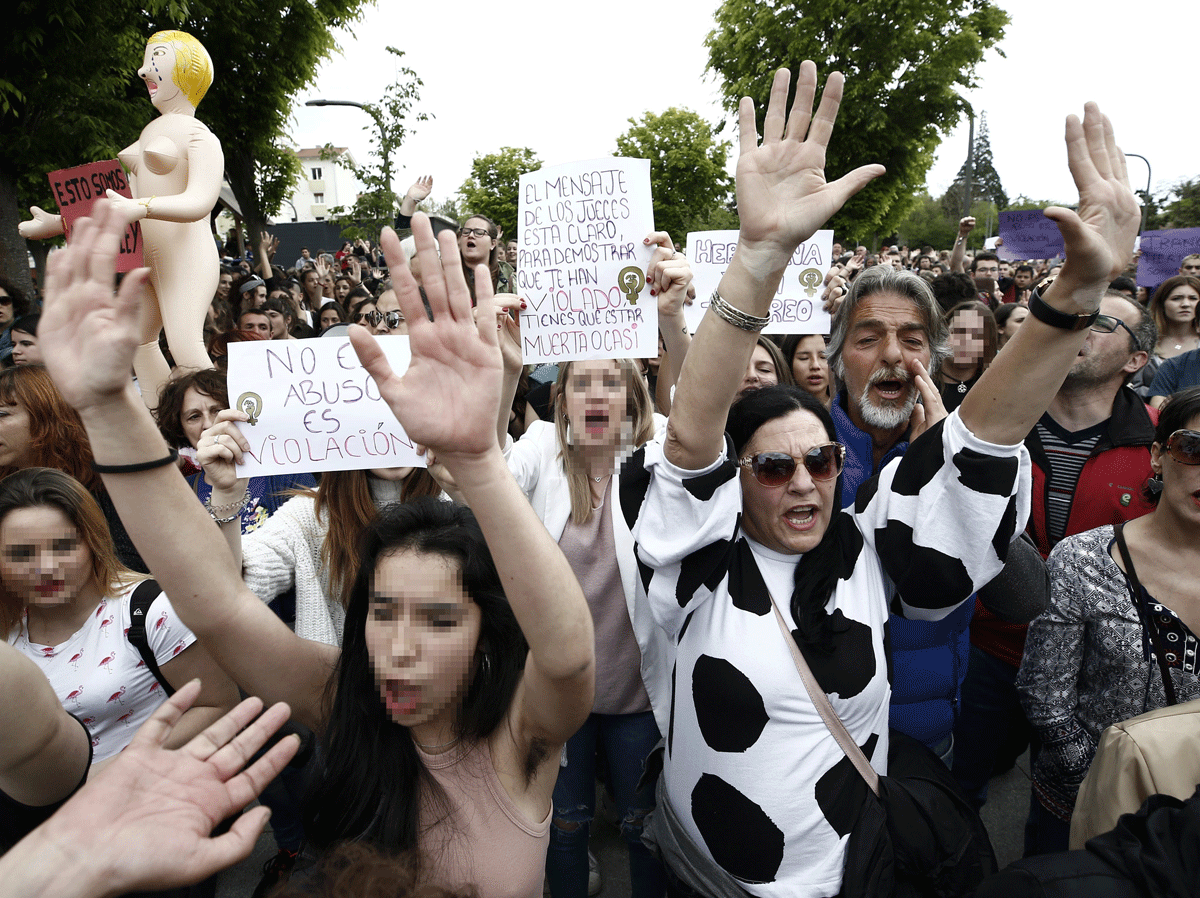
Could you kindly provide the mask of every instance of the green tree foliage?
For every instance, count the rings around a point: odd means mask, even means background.
[[[948,193],[936,199],[923,190],[917,195],[912,206],[896,228],[897,241],[912,247],[928,244],[936,250],[952,249],[957,237],[958,226],[962,210],[960,195],[955,206],[947,202]],[[967,248],[973,250],[981,249],[986,237],[995,234],[998,223],[996,206],[984,197],[975,197],[971,207],[971,214],[977,219],[977,226],[968,237]],[[988,233],[987,222],[991,221],[991,234]]]
[[[197,113],[223,144],[227,177],[254,240],[267,214],[273,213],[290,191],[299,165],[284,136],[296,94],[314,81],[317,65],[336,49],[331,30],[357,19],[366,0],[270,0],[238,5],[216,0],[115,0],[102,4],[86,0],[20,0],[5,12],[6,47],[0,67],[0,263],[8,275],[28,283],[24,242],[15,229],[31,203],[54,209],[45,175],[48,171],[111,157],[134,141],[155,112],[136,73],[148,37],[157,30],[177,28],[195,35],[207,48],[215,65],[214,82]],[[33,244],[34,252],[44,252],[44,244]]]
[[[815,60],[823,83],[829,71],[843,71],[847,80],[845,94],[827,157],[827,175],[832,180],[865,163],[883,163],[888,171],[849,201],[831,223],[839,237],[889,233],[902,220],[924,182],[940,138],[958,122],[964,106],[955,89],[975,87],[975,69],[985,52],[1002,38],[1010,17],[988,0],[824,0],[819,4],[804,0],[725,0],[715,14],[715,28],[708,37],[709,69],[720,75],[726,106],[732,111],[742,95],[755,98],[760,134],[773,71],[787,65],[795,75],[802,60]]]
[[[1171,229],[1200,227],[1200,178],[1182,180],[1173,185],[1157,199],[1161,208],[1157,222],[1147,228]]]
[[[380,104],[364,103],[362,111],[355,113],[342,111],[337,114],[353,114],[369,116],[370,120],[363,127],[370,135],[370,145],[380,161],[378,165],[352,162],[348,157],[335,155],[332,146],[326,144],[324,158],[335,159],[348,167],[366,188],[351,208],[339,207],[331,210],[330,219],[343,227],[342,236],[348,239],[364,238],[376,242],[384,225],[389,225],[394,221],[395,195],[392,183],[391,159],[396,150],[401,148],[413,129],[410,123],[428,121],[432,116],[423,112],[413,113],[423,82],[414,70],[398,63],[405,53],[389,45],[386,51],[397,58],[397,77],[386,89]]]
[[[972,159],[965,161],[944,198],[947,214],[961,216],[966,197],[967,181],[971,181],[971,197],[985,197],[999,209],[1007,209],[1008,197],[1002,185],[1000,177],[994,166],[985,114],[981,114],[979,128],[974,140]]]
[[[519,179],[521,175],[540,169],[544,164],[530,148],[502,147],[498,152],[486,154],[477,154],[472,161],[471,173],[460,188],[461,202],[464,217],[475,214],[487,216],[499,226],[505,239],[516,237],[519,229],[518,217]]]
[[[18,222],[28,217],[27,206],[34,204],[56,210],[46,177],[49,171],[112,157],[136,138],[147,119],[146,89],[132,75],[140,63],[148,34],[144,10],[178,12],[178,6],[155,0],[137,4],[123,0],[102,4],[79,0],[45,3],[34,0],[19,0],[5,10],[5,52],[0,55],[0,268],[6,277],[27,288],[31,288],[25,242],[17,233]],[[44,259],[46,242],[31,244],[35,254]]]
[[[728,209],[731,181],[725,170],[731,143],[714,139],[712,126],[696,113],[686,109],[671,107],[660,115],[648,112],[639,120],[629,119],[631,127],[617,139],[617,156],[649,159],[655,227],[671,234],[673,239],[683,242],[689,230],[705,230],[717,227],[736,226],[736,219]],[[732,216],[734,224],[727,224]]]

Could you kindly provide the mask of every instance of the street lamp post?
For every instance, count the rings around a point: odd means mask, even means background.
[[[1150,200],[1151,178],[1151,167],[1147,158],[1139,154],[1131,153],[1124,153],[1125,156],[1139,158],[1147,165],[1147,181],[1145,201],[1142,205],[1142,216],[1140,232],[1145,232],[1148,209],[1148,205]]]
[[[348,106],[360,108],[372,117],[379,128],[381,140],[380,149],[382,157],[384,182],[388,193],[393,196],[391,182],[391,173],[389,153],[387,145],[385,127],[380,113],[372,106],[352,101],[329,100],[323,99],[306,100],[305,106]]]

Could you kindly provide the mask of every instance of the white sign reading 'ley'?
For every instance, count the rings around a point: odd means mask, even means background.
[[[376,383],[360,363],[347,338],[237,342],[229,345],[228,391],[232,408],[246,412],[252,420],[238,425],[251,447],[238,471],[240,476],[417,466],[426,464],[381,396]],[[394,371],[404,373],[410,362],[408,336],[386,336],[377,339]]]

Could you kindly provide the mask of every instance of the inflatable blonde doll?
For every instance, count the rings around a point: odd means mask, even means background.
[[[213,65],[207,50],[192,36],[180,31],[161,31],[150,37],[138,76],[147,83],[150,99],[160,115],[147,125],[137,141],[118,155],[128,172],[133,200],[108,190],[108,194],[128,220],[141,222],[145,263],[150,269],[141,342],[133,362],[146,405],[153,407],[170,370],[158,346],[158,332],[163,328],[176,365],[194,369],[213,367],[202,341],[203,323],[219,279],[219,261],[208,218],[217,202],[223,175],[223,153],[218,139],[195,116],[196,107],[213,81]],[[21,223],[20,233],[31,240],[63,234],[62,218],[32,206],[34,220]]]

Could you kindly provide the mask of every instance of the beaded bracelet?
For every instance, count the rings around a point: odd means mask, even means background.
[[[230,503],[215,506],[211,504],[211,494],[205,504],[206,509],[217,524],[221,525],[233,522],[249,504],[252,499],[248,483],[241,499]],[[217,515],[229,512],[228,517],[221,517]]]
[[[762,317],[754,316],[732,306],[720,296],[719,291],[715,290],[710,298],[710,308],[716,315],[735,327],[751,333],[759,333],[770,321],[770,316]]]

